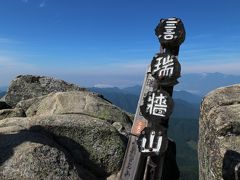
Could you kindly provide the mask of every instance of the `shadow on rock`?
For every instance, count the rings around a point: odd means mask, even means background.
[[[40,144],[55,148],[64,154],[67,162],[70,168],[76,168],[79,177],[85,179],[96,179],[95,177],[99,177],[97,179],[106,179],[107,175],[103,168],[89,159],[89,153],[80,145],[76,142],[69,138],[61,136],[57,136],[48,132],[41,126],[34,126],[27,130],[22,130],[16,133],[8,134],[0,134],[0,166],[3,166],[5,162],[9,160],[14,154],[16,148],[23,143],[27,142]]]
[[[167,150],[165,154],[165,160],[163,168],[162,180],[178,180],[180,175],[180,173],[177,165],[176,158],[176,143],[173,141],[169,139],[168,142],[168,146]]]
[[[225,154],[224,155],[222,171],[223,177],[224,180],[240,180],[240,153],[231,150],[227,150]]]

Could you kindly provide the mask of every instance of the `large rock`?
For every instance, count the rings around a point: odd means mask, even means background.
[[[94,175],[100,178],[102,178],[119,171],[126,146],[126,140],[111,124],[106,121],[91,117],[86,115],[76,114],[71,114],[69,115],[36,116],[35,117],[19,118],[9,118],[0,121],[0,138],[1,142],[0,147],[0,157],[2,166],[0,168],[0,175],[5,173],[4,177],[10,178],[11,176],[7,176],[8,172],[4,165],[13,162],[12,158],[17,158],[18,156],[7,155],[17,149],[18,149],[21,144],[26,142],[37,143],[40,148],[43,144],[48,146],[46,151],[54,151],[55,155],[53,156],[58,156],[59,152],[55,149],[51,149],[52,146],[50,142],[53,142],[60,147],[54,146],[60,151],[64,149],[70,154],[74,163],[85,168]],[[47,163],[47,159],[45,163],[41,162],[35,164],[39,169],[48,169],[48,166],[51,166],[56,161]],[[27,162],[21,162],[26,165],[26,169],[19,169],[15,171],[24,171],[28,174],[31,174],[31,169],[28,169],[27,164],[31,165],[33,164],[26,159]],[[25,149],[24,151],[20,150],[22,154],[17,161],[23,161],[22,156],[28,156],[23,153],[30,153]],[[51,158],[50,154],[42,154],[38,156],[46,159]],[[47,138],[47,140],[38,139],[43,136]],[[46,173],[45,179],[49,176],[50,171]],[[58,166],[58,160],[54,166]],[[36,144],[31,144],[34,148]],[[37,173],[43,173],[41,170]],[[32,151],[31,147],[28,151]],[[39,176],[37,174],[35,178]],[[12,139],[11,137],[16,137]],[[69,164],[68,166],[73,166]]]
[[[132,121],[130,116],[98,94],[87,91],[77,86],[59,80],[55,80],[51,78],[26,75],[28,76],[20,76],[12,82],[5,98],[5,102],[14,108],[0,110],[0,179],[100,179],[113,178],[120,170],[127,142],[126,134],[129,132]]]
[[[239,170],[240,162],[240,85],[234,85],[228,87],[220,88],[216,90],[209,93],[204,99],[201,106],[201,112],[199,126],[199,142],[198,146],[199,162],[199,176],[200,180],[233,179],[237,176],[240,178]]]
[[[1,179],[79,179],[78,172],[82,170],[75,167],[71,158],[66,151],[56,144],[54,141],[43,135],[35,132],[32,132],[25,130],[17,132],[13,132],[9,134],[5,134],[0,136],[0,149],[1,153],[0,158],[0,175]]]
[[[46,95],[52,92],[57,92],[72,91],[74,90],[81,91],[86,89],[82,88],[81,88],[73,84],[70,84],[64,81],[55,79],[54,78],[39,76],[25,75],[21,75],[12,81],[8,89],[7,93],[5,97],[5,100],[7,104],[13,107],[19,102],[22,100],[30,99],[35,97],[39,97],[45,95]]]
[[[100,97],[96,94],[88,91],[83,92],[75,91],[70,92],[64,92],[52,93],[48,95],[41,98],[35,98],[25,101],[20,102],[16,107],[21,107],[25,110],[26,116],[30,117],[33,116],[61,114],[83,114],[108,121],[110,123],[119,122],[129,133],[132,121],[129,116],[117,107],[111,104],[111,103]]]
[[[44,127],[44,129],[51,133],[56,137],[56,141],[67,149],[73,156],[76,162],[82,164],[91,171],[99,177],[111,174],[118,171],[121,165],[121,164],[126,146],[126,139],[109,123],[103,120],[84,115],[79,115],[74,114],[70,115],[66,115],[46,116],[35,117],[33,126],[38,130],[36,127]]]

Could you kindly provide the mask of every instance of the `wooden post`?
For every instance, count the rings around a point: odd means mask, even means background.
[[[147,69],[142,88],[133,124],[121,170],[119,180],[161,180],[164,169],[164,161],[166,153],[169,147],[169,141],[167,135],[168,124],[169,118],[173,110],[173,99],[172,101],[173,88],[178,82],[177,80],[180,76],[181,67],[178,59],[179,47],[185,38],[185,30],[182,21],[177,18],[169,18],[167,19],[161,19],[155,30],[155,32],[160,42],[160,53],[156,54]]]

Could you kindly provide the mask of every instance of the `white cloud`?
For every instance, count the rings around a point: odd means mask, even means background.
[[[41,8],[45,7],[46,2],[44,1],[42,1],[39,6]]]
[[[41,1],[41,3],[39,5],[40,8],[44,8],[46,4],[46,0],[45,0]],[[28,3],[30,1],[28,0],[22,0],[23,3]]]
[[[85,64],[83,65],[73,66],[70,68],[62,67],[64,68],[57,68],[56,66],[55,72],[59,73],[64,72],[68,74],[75,74],[94,75],[100,76],[103,75],[111,75],[115,76],[122,75],[136,75],[140,74],[145,73],[148,64],[144,62],[146,60],[141,60],[137,61],[128,61],[132,63],[104,63],[100,65],[99,64],[95,65]],[[46,67],[45,71],[51,72],[53,71],[52,67]]]
[[[13,40],[14,39],[4,38],[0,37],[0,44],[14,44],[21,43],[19,41]]]
[[[240,73],[239,68],[240,70],[240,62],[230,62],[228,63],[214,63],[194,64],[188,64],[186,63],[182,64],[182,72],[185,73],[203,73],[203,72],[207,73],[218,72],[228,74],[234,74],[239,75]]]
[[[10,52],[4,52],[6,53],[0,51],[0,86],[8,84],[10,80],[14,79],[17,75],[24,74],[32,74],[39,75],[50,76],[65,80],[70,82],[75,83],[89,87],[96,85],[97,87],[130,86],[138,84],[141,84],[148,66],[152,61],[148,59],[139,59],[129,60],[128,63],[104,63],[101,65],[90,65],[86,63],[77,65],[70,67],[59,67],[58,64],[53,66],[49,66],[46,64],[40,67],[34,64],[35,57],[30,58],[25,55],[21,55],[21,58],[18,53]],[[181,61],[183,56],[181,54],[180,61],[182,69],[182,73],[187,73],[218,72],[228,74],[240,74],[240,62],[235,59],[228,59],[224,61],[222,60],[217,63],[214,61],[210,61],[198,62],[194,60],[188,61]],[[115,62],[126,62],[120,59]],[[24,61],[27,59],[32,61]]]
[[[213,36],[215,34],[211,33],[206,33],[204,34],[195,34],[191,36],[187,37],[191,40],[197,40],[208,39],[208,38]]]
[[[104,84],[98,83],[100,84],[95,84],[94,87],[99,88],[111,88],[115,86],[113,86],[108,84]]]
[[[99,65],[90,66],[90,65],[83,66],[79,65],[78,67],[65,68],[51,67],[46,67],[42,72],[41,70],[42,75],[54,77],[65,80],[69,82],[78,84],[84,87],[94,87],[92,86],[101,87],[121,87],[132,86],[138,84],[142,84],[145,72],[146,72],[147,64],[143,63],[132,62],[127,64],[121,63],[115,63]]]
[[[20,59],[13,57],[0,55],[0,86],[4,86],[9,84],[9,82],[17,76],[21,74],[35,74],[37,71],[37,67],[36,67],[33,65],[25,62],[21,59]]]

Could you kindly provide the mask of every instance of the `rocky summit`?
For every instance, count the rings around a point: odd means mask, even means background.
[[[227,180],[234,180],[240,179],[240,85],[232,85],[234,86],[225,87],[217,89],[209,93],[204,99],[201,105],[201,112],[199,124],[199,142],[198,146],[199,164],[199,180],[218,180],[222,179]]]
[[[13,80],[10,85],[6,96],[1,100],[1,104],[4,104],[0,110],[0,179],[84,179],[113,179],[120,169],[127,143],[127,138],[126,136],[130,129],[132,120],[131,116],[109,102],[100,95],[66,82],[47,77],[26,75],[22,75]]]
[[[52,92],[60,92],[73,91],[75,90],[80,91],[84,91],[85,89],[77,86],[73,84],[68,83],[64,81],[55,79],[53,78],[41,76],[25,75],[21,75],[12,81],[8,89],[7,95],[5,96],[5,100],[7,104],[14,107],[19,101],[25,100],[37,97],[42,97],[40,96],[46,95]]]

